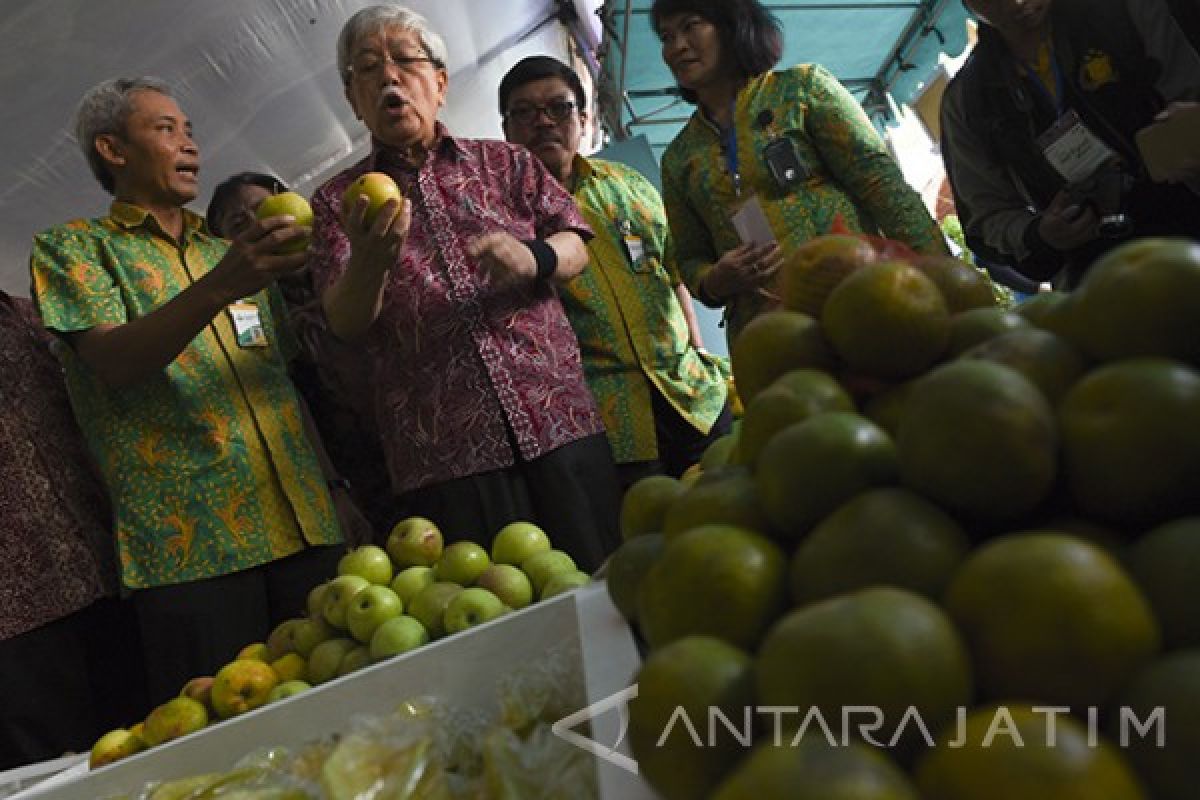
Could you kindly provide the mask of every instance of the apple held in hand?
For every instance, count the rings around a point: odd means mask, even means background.
[[[540,597],[547,582],[556,574],[573,572],[577,569],[576,565],[569,555],[557,549],[535,554],[520,564],[522,570],[529,578],[536,594]]]
[[[443,625],[448,634],[454,634],[496,618],[504,614],[508,610],[504,603],[490,591],[477,587],[464,590],[450,600],[444,613]]]
[[[403,604],[397,594],[387,587],[372,585],[361,590],[354,595],[346,613],[347,627],[352,636],[363,644],[369,643],[376,628],[387,620],[400,615],[403,611]]]
[[[230,718],[254,709],[264,704],[270,692],[279,682],[279,678],[269,665],[263,662],[254,660],[237,660],[224,666],[217,672],[212,690],[212,704],[218,715],[223,718]]]
[[[456,583],[464,587],[473,584],[476,580],[491,563],[485,549],[474,542],[460,541],[446,547],[441,557],[434,566],[434,573],[436,581]]]
[[[393,577],[393,568],[391,560],[388,554],[383,548],[373,545],[364,545],[350,551],[339,560],[337,571],[339,576],[352,575],[360,576],[372,584],[386,586],[390,583]]]
[[[208,712],[204,705],[189,697],[180,696],[172,699],[154,709],[145,720],[143,737],[148,745],[155,746],[199,730],[205,727],[209,720]]]
[[[364,219],[366,225],[370,226],[378,215],[383,206],[392,198],[402,202],[403,196],[394,180],[383,172],[368,172],[360,176],[348,186],[342,197],[343,216],[350,214],[360,195],[366,195],[368,202]]]
[[[370,641],[369,648],[372,659],[379,661],[414,649],[429,642],[429,633],[417,619],[408,615],[402,615],[386,621],[376,629]]]
[[[534,554],[551,550],[552,546],[549,538],[541,528],[531,523],[518,521],[508,524],[497,533],[492,542],[491,559],[494,563],[518,566]]]
[[[262,220],[278,216],[290,215],[294,218],[295,224],[311,231],[314,221],[314,214],[307,200],[297,193],[289,191],[269,196],[262,201],[256,210],[256,219]],[[306,249],[310,242],[310,236],[304,236],[289,241],[279,246],[275,252],[282,254],[300,252]]]
[[[115,729],[104,734],[95,742],[91,750],[89,760],[89,769],[96,769],[132,755],[145,749],[146,744],[141,737],[127,729]]]
[[[493,593],[505,604],[515,610],[528,606],[533,600],[533,589],[530,580],[519,568],[510,564],[491,564],[476,581],[476,585]]]
[[[432,521],[421,517],[411,517],[401,521],[394,526],[386,542],[386,549],[397,569],[403,569],[413,566],[431,566],[441,557],[443,550],[443,537],[440,531]]]
[[[268,703],[273,703],[301,693],[312,688],[310,684],[303,680],[297,679],[285,681],[277,685],[270,693],[267,700]]]
[[[330,582],[324,594],[323,618],[336,629],[345,631],[346,621],[346,613],[354,595],[371,584],[367,579],[357,575],[341,575]]]
[[[393,580],[390,587],[397,595],[406,607],[419,591],[434,582],[434,573],[432,567],[418,566],[413,566],[400,571]]]

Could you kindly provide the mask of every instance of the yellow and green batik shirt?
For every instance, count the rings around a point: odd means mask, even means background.
[[[576,156],[573,168],[575,180],[573,195],[595,235],[588,243],[589,265],[559,293],[579,342],[586,379],[599,407],[617,464],[657,459],[658,455],[650,391],[658,391],[696,429],[707,434],[724,406],[727,391],[718,359],[698,352],[691,344],[687,324],[674,288],[681,282],[672,262],[669,234],[661,199],[653,186],[638,171],[620,164]],[[636,237],[637,244],[627,245],[625,236]]]
[[[815,65],[804,65],[755,77],[737,94],[734,117],[741,188],[738,194],[723,151],[720,132],[698,109],[665,151],[662,161],[663,196],[682,277],[695,295],[702,275],[726,252],[741,244],[732,222],[732,216],[751,195],[757,196],[775,237],[786,253],[812,238],[829,232],[839,215],[849,230],[884,235],[929,255],[948,253],[941,233],[917,193],[908,184],[857,101],[825,68]],[[763,152],[769,142],[786,136],[810,176],[797,186],[782,189],[771,176]],[[746,293],[733,298],[726,311],[729,341],[770,301],[760,293]]]
[[[110,388],[68,347],[62,348],[68,386],[77,419],[107,483],[114,507],[116,544],[123,584],[134,589],[184,582],[234,572],[287,556],[310,544],[336,544],[341,538],[327,488],[303,427],[297,399],[278,351],[265,291],[254,297],[269,341],[268,347],[240,347],[229,314],[222,311],[164,370],[125,388]],[[214,267],[225,253],[228,243],[207,234],[201,217],[186,211],[180,246],[158,226],[154,216],[135,206],[115,201],[107,217],[65,223],[35,236],[30,264],[34,295],[46,327],[60,333],[81,332],[102,324],[120,325],[156,310]]]

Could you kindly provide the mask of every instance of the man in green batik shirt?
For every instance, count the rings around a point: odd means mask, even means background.
[[[280,245],[306,235],[289,216],[264,220],[230,244],[208,234],[203,219],[182,207],[196,197],[199,156],[188,121],[163,83],[151,78],[109,80],[87,92],[76,115],[76,136],[95,176],[114,197],[108,216],[67,222],[36,235],[31,254],[32,292],[46,326],[67,342],[62,355],[75,414],[106,481],[114,510],[117,558],[123,585],[131,590],[141,629],[153,703],[173,696],[188,678],[212,673],[247,643],[262,639],[275,623],[302,611],[307,590],[335,572],[340,535],[317,459],[305,434],[295,392],[287,376],[263,290],[279,275],[301,267],[306,254],[275,254]]]
[[[723,362],[702,351],[689,296],[674,267],[665,214],[657,191],[635,170],[620,164],[578,156],[586,115],[586,97],[577,73],[551,57],[537,56],[519,61],[500,83],[499,100],[507,140],[527,146],[572,193],[596,236],[588,243],[589,266],[562,291],[562,301],[580,343],[586,377],[601,412],[624,486],[659,471],[676,476],[698,461],[706,446],[729,430],[731,422]]]

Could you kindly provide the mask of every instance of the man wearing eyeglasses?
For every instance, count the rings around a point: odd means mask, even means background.
[[[731,420],[722,364],[702,350],[689,295],[674,266],[665,212],[656,189],[634,169],[616,163],[583,157],[578,153],[587,119],[585,94],[580,79],[570,67],[549,56],[533,56],[516,63],[499,85],[499,101],[507,140],[528,147],[572,193],[596,235],[587,243],[589,266],[563,287],[561,298],[579,340],[589,386],[598,401],[623,486],[651,474],[666,473],[677,477],[698,460],[709,443],[729,431]]]
[[[578,345],[553,286],[576,275],[588,261],[584,240],[592,234],[569,194],[527,150],[506,143],[454,137],[436,118],[448,87],[446,44],[420,15],[398,5],[366,7],[348,20],[338,39],[338,62],[348,102],[372,134],[372,153],[317,190],[311,271],[334,335],[365,346],[370,358],[376,417],[394,490],[406,512],[434,520],[448,540],[469,539],[486,544],[503,525],[521,519],[537,523],[585,570],[594,570],[619,542],[617,523],[620,499],[615,468],[599,414],[584,379]],[[367,171],[385,172],[396,180],[406,198],[388,202],[372,223],[365,220],[365,201],[343,212],[342,195],[351,182]]]

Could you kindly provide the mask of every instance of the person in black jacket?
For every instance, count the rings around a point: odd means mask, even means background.
[[[1200,236],[1200,175],[1181,175],[1177,183],[1154,183],[1147,175],[1134,139],[1139,130],[1200,100],[1200,57],[1164,0],[963,0],[981,21],[978,46],[946,92],[942,107],[943,155],[969,246],[989,262],[1007,264],[1036,281],[1055,279],[1057,286],[1073,287],[1096,257],[1119,242],[1135,236],[1164,235]]]

